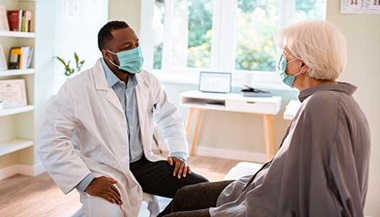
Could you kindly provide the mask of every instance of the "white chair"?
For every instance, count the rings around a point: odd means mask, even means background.
[[[237,165],[230,169],[226,175],[225,174],[224,180],[235,180],[243,176],[256,173],[262,166],[263,165],[258,163],[244,162],[239,162]]]
[[[156,196],[155,196],[151,194],[143,192],[143,201],[147,202],[148,205],[147,208],[149,212],[149,217],[156,217],[160,212],[159,204]],[[82,207],[81,207],[70,217],[85,217],[85,215]]]
[[[150,217],[156,217],[160,212],[159,204],[156,196],[152,195],[153,194],[145,193],[144,191],[143,196],[143,201],[145,201],[149,204],[148,205],[147,207],[150,213]]]

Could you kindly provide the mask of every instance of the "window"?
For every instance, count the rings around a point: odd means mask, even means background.
[[[235,44],[236,42],[235,55],[235,70],[266,71],[275,71],[276,57],[276,47],[273,39],[278,28],[279,14],[279,0],[273,0],[261,1],[238,0],[236,31]]]
[[[155,39],[158,33],[161,37],[160,30],[163,29],[170,30],[167,35],[171,39],[166,43],[171,46],[168,49],[166,55],[170,55],[169,59],[171,60],[171,67],[178,68],[184,68],[188,67],[197,68],[208,68],[211,64],[211,42],[212,34],[213,12],[213,1],[209,0],[175,0],[171,1],[155,0],[154,20]],[[162,55],[163,41],[161,40],[155,40],[154,55],[154,69],[161,69],[162,65]],[[166,18],[170,20],[170,24],[164,25],[165,7],[168,8],[168,2],[171,3],[170,8],[172,8]]]
[[[153,21],[153,25],[152,25],[154,33],[153,35],[154,53],[154,60],[153,58],[154,63],[153,68],[156,69],[161,69],[162,65],[162,55],[163,41],[164,21],[164,11],[165,9],[163,0],[156,0],[154,8]]]
[[[306,19],[318,19],[322,20],[325,18],[325,14],[326,0],[319,1],[315,0],[296,0],[295,11],[295,21],[298,21]]]
[[[217,0],[155,0],[153,21],[154,37],[153,69],[158,70],[165,74],[175,73],[175,75],[198,72],[205,69],[238,73],[274,73],[278,54],[278,50],[274,41],[277,32],[279,28],[294,22],[306,19],[324,19],[326,0]]]

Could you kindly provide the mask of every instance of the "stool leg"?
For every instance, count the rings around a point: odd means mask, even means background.
[[[199,125],[202,109],[197,109],[198,111],[197,118],[196,122],[195,129],[192,142],[191,148],[190,155],[193,155],[195,151],[195,149],[197,138],[198,133]]]
[[[188,135],[190,128],[192,119],[194,112],[195,109],[191,108],[190,107],[189,112],[187,117],[186,126],[186,134]]]
[[[267,159],[270,160],[272,159],[276,152],[275,143],[275,138],[273,120],[273,115],[269,115],[268,114],[264,115],[264,121],[265,139],[266,147]]]

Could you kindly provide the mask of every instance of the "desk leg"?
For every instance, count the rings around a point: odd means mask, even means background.
[[[198,133],[199,125],[202,109],[195,109],[198,110],[197,118],[195,128],[192,142],[191,146],[190,155],[193,155],[195,151],[195,149],[197,138]]]
[[[194,110],[194,108],[190,108],[189,111],[187,118],[186,125],[186,135],[188,135],[192,120],[195,108]]]
[[[264,115],[264,123],[265,137],[266,149],[267,159],[270,160],[271,160],[275,153],[275,139],[274,128],[273,119],[273,115]]]

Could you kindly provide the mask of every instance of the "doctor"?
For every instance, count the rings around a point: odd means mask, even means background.
[[[186,162],[188,154],[188,145],[185,138],[185,133],[181,117],[176,106],[172,104],[156,78],[142,69],[143,58],[141,52],[138,38],[135,33],[125,22],[117,21],[111,21],[101,28],[98,35],[98,45],[103,58],[99,59],[95,66],[83,72],[64,84],[56,97],[48,107],[38,136],[39,156],[53,179],[66,195],[75,188],[80,192],[80,198],[86,216],[137,216],[139,211],[143,192],[172,198],[178,189],[187,185],[209,181],[203,177],[192,172]],[[169,148],[169,156],[167,160],[154,154],[152,150],[154,127],[157,123]],[[164,214],[171,210],[163,210]]]

